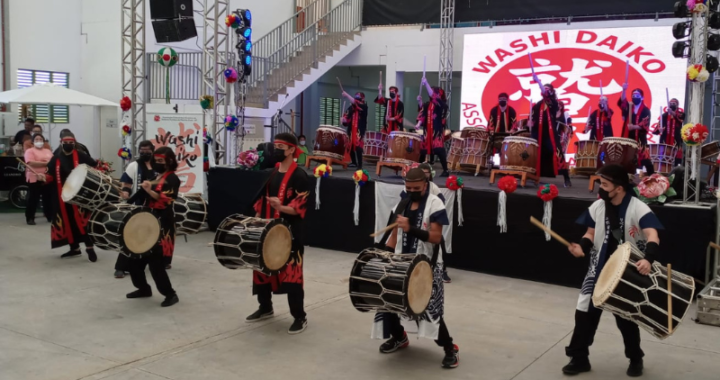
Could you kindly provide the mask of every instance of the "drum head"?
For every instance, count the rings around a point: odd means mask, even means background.
[[[264,234],[262,249],[262,254],[266,269],[270,271],[276,271],[282,269],[287,263],[290,257],[292,246],[292,236],[290,231],[287,226],[281,223],[270,223]]]
[[[597,281],[595,287],[592,297],[593,304],[597,307],[603,305],[614,292],[623,275],[631,257],[631,247],[630,243],[624,243],[612,254],[603,268]]]
[[[428,261],[419,261],[415,266],[411,274],[410,274],[407,292],[408,302],[408,306],[412,312],[418,315],[424,312],[430,301],[432,293],[433,279],[433,271]]]
[[[62,198],[64,202],[72,200],[78,193],[82,188],[85,182],[87,175],[88,170],[88,166],[84,164],[77,166],[70,174],[66,180],[63,186],[62,191]]]
[[[148,252],[158,243],[160,235],[160,225],[158,220],[152,213],[145,211],[141,211],[132,215],[126,222],[122,233],[125,246],[129,252],[136,254],[144,254]]]

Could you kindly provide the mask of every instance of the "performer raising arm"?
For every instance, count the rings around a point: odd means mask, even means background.
[[[559,165],[559,160],[563,155],[560,142],[560,138],[557,132],[557,115],[559,108],[558,100],[555,93],[554,88],[551,84],[543,85],[535,74],[534,79],[541,88],[543,99],[534,105],[532,112],[532,117],[528,122],[531,132],[532,138],[537,140],[538,144],[538,158],[536,166],[536,175],[553,178],[558,175]]]
[[[153,153],[152,170],[160,175],[154,182],[143,181],[141,185],[144,201],[144,205],[152,210],[153,215],[157,217],[160,223],[161,231],[160,244],[156,245],[150,252],[138,258],[132,258],[129,265],[132,283],[138,290],[125,295],[131,299],[148,297],[152,296],[152,291],[146,279],[145,269],[147,265],[159,291],[166,298],[160,305],[164,307],[172,306],[180,301],[172,286],[166,270],[166,260],[174,254],[175,234],[175,218],[173,205],[178,195],[181,182],[175,173],[178,163],[174,151],[168,147],[160,147]]]
[[[632,101],[633,105],[631,109],[626,98],[627,83],[624,83],[623,90],[618,105],[621,109],[624,122],[621,136],[627,138],[635,140],[638,144],[638,163],[645,168],[648,175],[654,174],[654,167],[650,159],[647,149],[647,135],[650,125],[651,111],[643,104],[644,94],[642,90],[637,88],[632,91]],[[627,118],[630,113],[630,119]]]
[[[73,133],[66,129],[61,134],[61,144],[60,151],[54,155],[48,164],[48,172],[45,177],[39,177],[40,180],[44,180],[55,188],[52,199],[53,209],[56,213],[51,226],[51,245],[53,249],[66,245],[70,245],[70,251],[61,255],[61,259],[81,255],[80,242],[84,243],[88,257],[92,263],[98,260],[92,244],[86,233],[86,227],[91,213],[75,205],[66,204],[62,198],[62,188],[73,169],[80,164],[86,164],[93,168],[97,166],[97,162],[84,152],[77,150],[75,137]]]
[[[304,310],[303,267],[304,239],[304,219],[309,191],[309,182],[306,172],[298,168],[293,159],[299,155],[296,137],[289,132],[276,135],[274,143],[274,159],[278,164],[268,180],[261,190],[258,198],[254,205],[256,216],[268,219],[275,218],[282,218],[289,222],[293,239],[292,246],[291,258],[287,266],[278,275],[268,276],[257,271],[253,271],[253,294],[258,296],[259,310],[247,317],[246,322],[250,323],[270,318],[274,315],[272,303],[272,293],[279,294],[287,294],[290,312],[295,320],[288,331],[289,334],[298,334],[304,331],[307,326],[306,314]]]
[[[613,110],[608,107],[608,100],[606,96],[601,96],[598,106],[598,109],[593,112],[587,122],[587,125],[584,133],[590,132],[589,140],[595,140],[601,142],[606,137],[613,137],[612,121],[612,117],[614,113]]]
[[[393,131],[402,131],[404,130],[403,126],[404,104],[400,99],[400,95],[397,87],[393,86],[389,87],[390,95],[390,99],[386,99],[382,94],[382,83],[379,87],[379,94],[374,103],[385,105],[387,111],[386,114],[383,132],[388,134]]]
[[[344,91],[342,96],[349,99],[351,103],[342,119],[342,123],[347,127],[347,133],[351,140],[350,155],[352,163],[349,167],[356,167],[362,170],[363,156],[363,141],[367,126],[368,107],[365,101],[365,94],[361,92],[356,93],[354,98]]]
[[[422,110],[418,116],[418,123],[415,128],[416,130],[424,125],[425,141],[421,156],[421,162],[428,155],[436,154],[440,159],[443,171],[440,177],[449,177],[447,162],[447,154],[444,147],[444,130],[446,127],[443,122],[446,112],[447,104],[445,100],[442,96],[441,91],[438,87],[430,87],[425,78],[422,81],[425,86],[431,99],[422,106]]]
[[[575,327],[570,344],[566,348],[566,355],[573,359],[562,370],[567,376],[590,371],[589,348],[592,344],[602,311],[592,306],[591,299],[596,282],[609,258],[621,243],[631,242],[645,253],[645,258],[637,263],[637,271],[644,276],[650,273],[652,263],[659,255],[659,239],[657,230],[662,229],[662,225],[646,204],[633,196],[625,169],[618,165],[612,164],[604,166],[597,172],[601,179],[600,199],[593,203],[587,211],[578,219],[578,223],[587,227],[587,231],[579,244],[571,244],[569,250],[576,257],[590,256],[590,265],[579,296],[575,317]],[[625,355],[631,361],[626,375],[634,377],[641,376],[643,371],[643,352],[640,346],[640,333],[638,324],[615,315],[616,323],[622,335],[625,346]]]
[[[454,344],[443,319],[444,297],[442,274],[442,256],[438,254],[438,245],[442,240],[442,226],[449,224],[445,207],[441,199],[430,193],[427,180],[422,169],[415,168],[408,171],[405,180],[405,185],[409,200],[403,201],[395,208],[398,226],[390,235],[386,243],[388,249],[398,254],[424,254],[431,258],[433,269],[433,285],[431,303],[418,321],[402,321],[418,326],[418,336],[432,339],[446,351],[441,365],[446,368],[456,368],[459,363],[459,347]],[[410,344],[398,314],[384,312],[376,314],[372,337],[378,339],[390,339],[380,346],[380,353],[392,353]]]
[[[675,165],[679,165],[682,160],[682,139],[681,130],[685,117],[684,112],[678,110],[679,101],[674,98],[669,101],[667,112],[662,115],[659,128],[654,133],[660,135],[660,143],[678,147],[678,153],[675,159]]]

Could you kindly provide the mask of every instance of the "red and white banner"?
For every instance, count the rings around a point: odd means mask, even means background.
[[[525,119],[529,117],[531,103],[541,99],[539,86],[533,82],[528,53],[532,53],[535,72],[544,84],[551,83],[572,118],[575,132],[567,153],[572,154],[576,149],[574,141],[587,139],[588,135],[578,134],[584,132],[589,108],[596,111],[601,93],[609,98],[609,106],[615,111],[612,123],[616,137],[621,132],[622,120],[617,104],[625,78],[626,62],[629,61],[629,81],[628,98],[634,88],[644,90],[644,103],[652,111],[653,130],[657,125],[661,108],[667,107],[666,88],[671,98],[677,98],[682,106],[685,99],[686,72],[687,60],[672,57],[671,47],[674,40],[670,26],[648,27],[592,29],[552,30],[533,32],[493,33],[466,35],[464,43],[461,128],[468,126],[486,126],[491,108],[497,105],[498,94],[504,92],[509,95],[509,104],[518,112],[518,119]],[[648,134],[649,143],[658,142],[657,136]]]

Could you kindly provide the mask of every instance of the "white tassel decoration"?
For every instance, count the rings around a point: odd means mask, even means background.
[[[500,228],[500,233],[507,233],[506,207],[507,195],[504,191],[500,191],[499,196],[498,209],[497,224]]]
[[[462,193],[462,188],[461,188],[457,190],[458,210],[458,216],[459,226],[463,226],[464,218],[463,214]]]
[[[358,226],[359,224],[359,205],[360,199],[359,201],[360,191],[360,187],[357,183],[356,185],[355,194],[355,200],[353,212],[355,225]]]
[[[699,170],[699,161],[698,152],[699,146],[692,146],[691,149],[691,160],[692,166],[690,179],[694,181]]]
[[[544,203],[544,210],[543,219],[542,221],[544,226],[545,226],[549,229],[551,229],[552,212],[552,200],[549,201],[545,202]],[[550,241],[551,239],[551,235],[547,232],[545,232],[546,241]]]
[[[320,198],[320,187],[321,177],[318,177],[316,183],[316,205],[315,209],[318,210],[320,209],[320,203],[321,205]]]

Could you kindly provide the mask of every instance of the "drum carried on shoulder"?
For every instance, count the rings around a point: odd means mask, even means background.
[[[235,214],[226,218],[217,229],[214,241],[214,251],[219,262],[228,269],[249,268],[271,276],[277,273],[285,267],[290,259],[292,250],[292,235],[288,224],[282,219],[265,219],[254,217],[249,217],[239,214]]]
[[[161,234],[161,227],[158,219],[147,207],[125,204],[106,204],[93,212],[88,223],[87,234],[96,246],[105,250],[116,251],[128,257],[149,253],[155,245],[159,243]]]
[[[658,263],[653,263],[650,274],[646,276],[639,273],[636,267],[636,263],[644,258],[644,253],[633,244],[628,242],[619,246],[617,250],[611,255],[600,274],[596,284],[592,298],[593,303],[597,308],[609,311],[623,318],[634,322],[654,336],[660,339],[664,339],[672,335],[685,316],[694,298],[695,286],[694,278],[675,271],[671,272],[670,291],[668,291],[668,276],[667,269]],[[672,323],[669,323],[668,302],[669,294],[672,301]]]
[[[349,283],[349,291],[351,302],[356,309],[362,312],[374,311],[379,312],[391,312],[412,318],[421,316],[429,305],[432,296],[433,276],[433,269],[427,256],[411,254],[396,254],[374,248],[369,248],[362,251],[357,257],[351,271]]]
[[[85,164],[79,164],[69,175],[63,186],[61,195],[63,202],[76,205],[79,207],[92,211],[99,209],[102,205],[122,202],[121,192],[118,186],[113,183],[113,179],[104,173]]]

